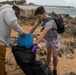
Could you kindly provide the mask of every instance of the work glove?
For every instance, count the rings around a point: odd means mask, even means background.
[[[26,33],[24,32],[21,34],[20,34],[22,38],[25,38],[26,37]]]
[[[36,53],[37,48],[38,48],[37,44],[34,44],[32,48],[32,52],[35,53]]]

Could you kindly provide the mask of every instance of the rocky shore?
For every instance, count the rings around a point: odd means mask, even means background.
[[[61,47],[59,52],[58,53],[59,58],[58,71],[58,75],[76,75],[76,18],[71,17],[67,14],[68,15],[64,14],[59,14],[62,16],[66,29],[66,31],[60,36],[62,36],[61,41]],[[7,48],[6,57],[6,62],[5,60],[6,67],[6,71],[7,75],[18,75],[16,74],[20,75],[24,75],[23,71],[22,71],[16,63],[12,53],[11,48]],[[36,21],[36,19],[33,15],[34,13],[34,9],[30,10],[22,10],[21,8],[21,13],[19,18],[18,20],[20,25],[24,27],[26,27],[25,30],[26,31],[29,26],[29,29],[33,26],[35,21]],[[44,40],[43,39],[42,43],[39,44],[39,47],[37,53],[36,60],[38,60],[46,62],[46,56],[47,52],[45,48]],[[37,36],[38,37],[40,33],[39,32],[35,32],[33,35],[34,37],[34,41],[37,40]],[[14,44],[17,44],[17,36],[13,36],[12,34],[12,39],[14,42]],[[40,26],[38,30],[41,28]]]

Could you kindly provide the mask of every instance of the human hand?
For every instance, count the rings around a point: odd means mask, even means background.
[[[37,44],[34,44],[32,48],[32,52],[35,53],[36,53],[36,49],[38,48]]]
[[[20,34],[22,38],[26,37],[26,33],[24,32],[21,34]]]

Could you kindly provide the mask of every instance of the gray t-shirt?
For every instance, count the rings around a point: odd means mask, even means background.
[[[50,29],[44,38],[46,41],[50,41],[56,39],[58,34],[57,31],[52,29],[52,28],[57,29],[57,26],[54,20],[48,20],[50,21],[46,22],[44,26],[41,27],[44,28],[50,28]],[[43,25],[44,21],[41,21],[41,25]],[[49,17],[46,13],[46,18],[50,17],[50,15]]]

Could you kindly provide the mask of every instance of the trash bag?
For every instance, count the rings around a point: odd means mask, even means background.
[[[36,61],[35,60],[36,54],[31,51],[31,49],[32,48],[28,49],[25,47],[19,47],[18,45],[16,46],[12,46],[12,51],[16,61],[18,65],[21,65],[19,64],[24,65],[28,63],[32,63]]]
[[[24,48],[26,47],[13,46],[12,49],[12,51],[14,55],[15,59],[17,63],[18,64],[25,74],[26,75],[53,75],[51,70],[50,69],[47,64],[40,61],[36,61],[35,59],[36,55],[35,53],[32,53],[31,48],[29,49]]]
[[[22,68],[25,74],[28,75],[53,75],[52,71],[50,69],[46,63],[42,63],[41,61],[36,61],[36,62],[30,65],[31,66],[28,65],[27,67],[23,66]]]
[[[36,61],[33,66],[33,69],[34,75],[52,75],[52,73],[50,69],[46,63],[40,61]]]

